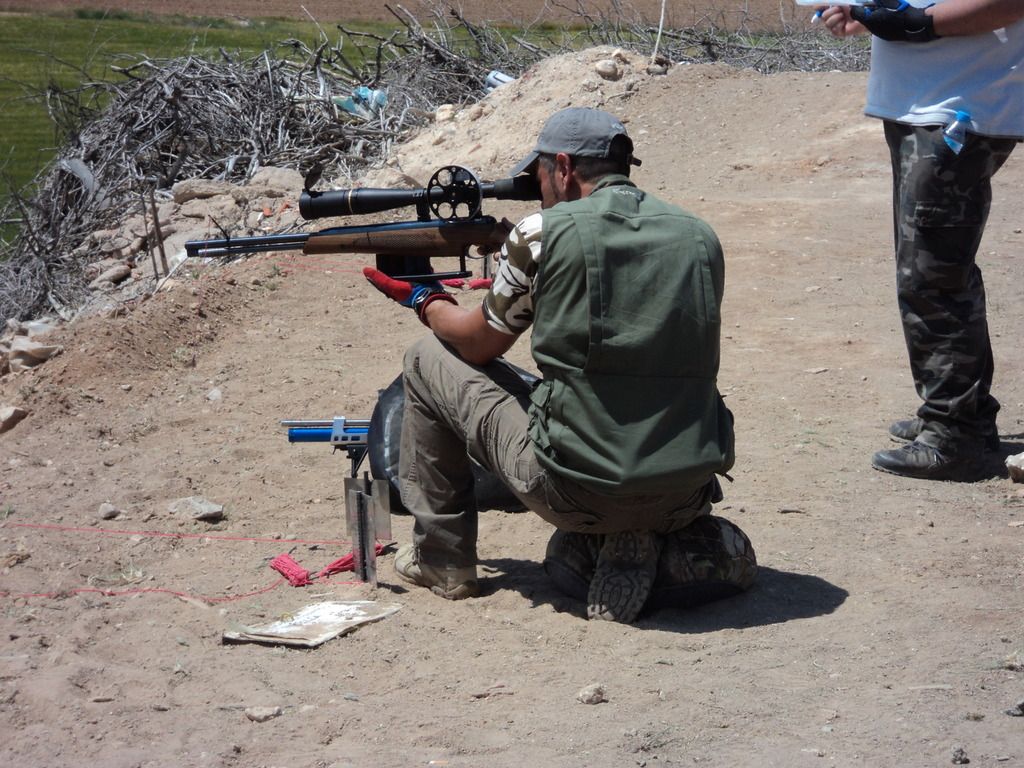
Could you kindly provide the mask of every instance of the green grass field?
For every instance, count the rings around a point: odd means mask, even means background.
[[[246,27],[224,20],[108,15],[85,12],[72,15],[9,15],[0,20],[0,171],[7,179],[0,178],[0,199],[5,196],[10,184],[16,189],[30,181],[53,156],[61,138],[56,137],[41,94],[50,82],[69,88],[92,78],[110,79],[112,58],[119,54],[142,54],[159,59],[191,54],[219,57],[219,48],[242,56],[259,53],[288,38],[300,39],[313,47],[321,36],[315,24],[271,19],[254,20]],[[360,24],[345,24],[349,28],[381,32],[385,29]],[[333,42],[340,35],[335,27],[324,25],[324,31]]]

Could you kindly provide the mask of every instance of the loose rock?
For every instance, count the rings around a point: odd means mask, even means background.
[[[38,366],[64,350],[62,346],[44,344],[33,340],[26,336],[17,336],[11,341],[8,362],[11,372],[20,372]]]
[[[1005,461],[1010,479],[1014,482],[1024,482],[1024,452],[1009,456]]]
[[[104,502],[99,507],[98,513],[100,518],[104,520],[109,520],[117,518],[121,514],[121,510],[120,510],[109,502]]]
[[[90,288],[95,289],[100,287],[107,283],[115,285],[123,281],[131,275],[131,269],[126,263],[118,263],[102,273],[90,284]]]
[[[277,717],[282,714],[282,709],[278,706],[272,707],[250,707],[245,709],[245,714],[248,719],[252,721],[261,723]]]
[[[191,496],[176,500],[168,505],[168,510],[173,514],[181,516],[187,516],[194,520],[213,522],[220,521],[224,516],[224,507],[197,496]]]
[[[599,76],[606,80],[615,81],[621,77],[621,71],[618,64],[613,59],[605,59],[595,63],[595,70]]]
[[[592,705],[607,702],[606,694],[603,685],[594,683],[585,687],[578,692],[576,697],[578,701],[585,704]]]
[[[22,419],[28,416],[29,412],[22,408],[11,406],[0,406],[0,434],[14,428]]]

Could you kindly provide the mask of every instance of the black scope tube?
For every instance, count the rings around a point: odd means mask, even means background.
[[[301,217],[308,220],[329,217],[367,214],[430,202],[429,197],[443,202],[446,193],[441,186],[430,189],[395,189],[359,188],[322,191],[303,191],[298,202]],[[541,201],[539,184],[531,174],[514,177],[480,184],[481,197],[525,201]]]

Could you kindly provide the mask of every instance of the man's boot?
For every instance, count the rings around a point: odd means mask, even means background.
[[[876,452],[872,459],[872,466],[876,469],[893,474],[917,479],[969,481],[978,480],[984,468],[982,459],[983,447],[980,443],[974,451],[967,450],[957,453],[946,452],[914,440],[899,448]]]
[[[648,530],[636,530],[605,535],[587,597],[587,610],[588,618],[630,623],[637,618],[649,596],[657,573],[661,542],[660,535]]]
[[[654,587],[648,605],[653,608],[672,608],[687,609],[739,594],[752,586],[757,576],[757,563],[754,549],[748,537],[739,527],[724,518],[712,515],[703,515],[683,529],[665,535]]]
[[[456,600],[478,596],[479,592],[476,567],[438,567],[419,562],[419,553],[413,544],[407,544],[400,547],[396,553],[394,564],[397,574],[407,582],[428,588],[434,593],[447,599]]]
[[[895,421],[889,427],[890,436],[901,442],[913,441],[920,435],[924,428],[924,420],[918,417]],[[994,429],[984,435],[985,450],[989,452],[998,452],[1000,448],[1000,439],[997,431]]]

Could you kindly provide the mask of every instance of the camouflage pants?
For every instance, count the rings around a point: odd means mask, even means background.
[[[998,402],[989,394],[994,369],[986,315],[986,301],[981,271],[975,260],[991,204],[991,180],[1018,142],[970,134],[959,156],[944,144],[941,126],[911,126],[885,120],[884,127],[893,169],[893,209],[898,301],[915,388],[923,402],[917,414],[926,424],[919,441],[952,453],[975,450],[986,435],[994,434]]]

